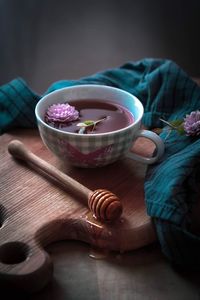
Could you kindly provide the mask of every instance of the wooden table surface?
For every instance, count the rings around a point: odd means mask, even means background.
[[[141,249],[128,252],[123,254],[115,253],[110,253],[109,257],[99,260],[91,258],[91,247],[84,243],[75,241],[67,241],[53,244],[47,248],[48,253],[50,254],[54,264],[54,275],[52,281],[42,290],[36,294],[28,295],[5,290],[7,297],[2,299],[47,300],[142,300],[199,300],[200,290],[200,272],[181,272],[174,269],[163,256],[157,243],[151,245]],[[4,290],[0,289],[3,295]]]
[[[191,300],[195,300],[199,299],[200,287],[200,272],[196,273],[179,273],[170,266],[161,253],[158,245],[154,244],[150,246],[123,254],[116,253],[112,253],[105,259],[99,260],[95,260],[90,257],[90,247],[84,243],[76,242],[61,242],[50,246],[48,250],[52,257],[54,262],[54,276],[53,280],[44,290],[30,298],[31,300],[58,299],[71,299],[75,300],[79,299],[100,300],[147,300]]]
[[[165,258],[161,252],[159,244],[155,242],[145,247],[124,253],[116,252],[110,252],[105,255],[97,251],[87,243],[76,241],[58,241],[45,248],[52,258],[54,267],[53,278],[45,288],[36,293],[29,295],[10,291],[1,286],[2,291],[6,293],[8,299],[20,297],[18,299],[53,299],[70,299],[98,299],[102,300],[111,299],[134,299],[141,300],[146,299],[153,300],[157,299],[161,300],[166,299],[184,300],[191,299],[199,299],[200,291],[200,272],[181,272],[174,269]],[[27,134],[25,131],[10,133],[10,137],[16,138],[20,138]],[[36,139],[38,134],[34,130],[32,140]]]

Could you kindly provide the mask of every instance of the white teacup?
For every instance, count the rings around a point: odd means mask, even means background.
[[[101,85],[79,85],[60,89],[50,93],[41,98],[37,105],[35,110],[39,131],[44,144],[63,162],[67,162],[75,166],[82,167],[97,167],[106,165],[114,162],[126,156],[146,164],[152,164],[159,160],[164,151],[164,144],[161,138],[153,132],[141,129],[141,122],[144,111],[142,103],[134,96],[127,92],[117,88]],[[73,101],[91,99],[97,99],[105,103],[105,102],[110,101],[126,108],[134,117],[134,121],[133,121],[125,127],[114,131],[102,133],[94,133],[84,134],[67,132],[50,126],[44,120],[44,116],[46,111],[50,105],[54,104],[70,102],[73,106]],[[144,157],[130,151],[134,142],[139,137],[144,137],[152,141],[155,145],[156,149],[154,157]]]

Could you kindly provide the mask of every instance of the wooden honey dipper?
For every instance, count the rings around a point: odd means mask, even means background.
[[[8,145],[8,150],[11,155],[19,159],[32,164],[36,166],[43,171],[54,178],[56,178],[60,183],[65,184],[67,188],[73,192],[78,192],[88,203],[88,205],[93,214],[97,219],[102,221],[107,222],[113,221],[119,218],[122,213],[122,207],[121,203],[119,199],[116,195],[109,191],[104,189],[99,189],[92,191],[86,187],[62,172],[52,165],[40,158],[34,154],[21,142],[17,140],[12,140]]]

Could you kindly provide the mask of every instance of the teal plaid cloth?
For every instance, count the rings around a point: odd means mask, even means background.
[[[191,209],[198,199],[198,189],[200,178],[200,139],[183,136],[179,136],[175,131],[168,138],[165,142],[166,148],[164,156],[160,162],[148,167],[145,183],[145,197],[147,212],[154,221],[161,247],[163,252],[171,262],[181,266],[195,267],[200,266],[200,238],[190,232],[191,222],[190,215]],[[143,122],[148,128],[163,127],[163,123],[158,119],[161,117],[167,120],[172,120],[182,118],[191,111],[200,109],[200,87],[178,66],[173,62],[169,60],[153,59],[146,59],[136,62],[129,62],[118,68],[107,70],[79,80],[63,80],[55,83],[47,90],[45,94],[64,87],[80,84],[99,84],[113,86],[127,91],[138,97],[144,105],[145,113],[144,112]],[[1,134],[13,128],[31,128],[36,127],[36,121],[34,113],[35,106],[41,96],[35,94],[20,77],[5,85],[0,88],[0,132]],[[163,131],[160,136],[164,139],[167,133]]]

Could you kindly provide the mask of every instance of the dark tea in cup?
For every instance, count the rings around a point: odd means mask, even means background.
[[[119,130],[128,126],[134,122],[134,117],[132,113],[126,108],[119,104],[117,104],[111,101],[103,101],[96,99],[86,99],[82,100],[74,100],[73,103],[70,102],[62,104],[54,104],[49,107],[46,112],[44,118],[46,123],[53,127],[64,131],[73,133],[94,134],[99,134]],[[74,114],[75,117],[73,119],[67,118],[67,108],[68,110],[68,114]]]

